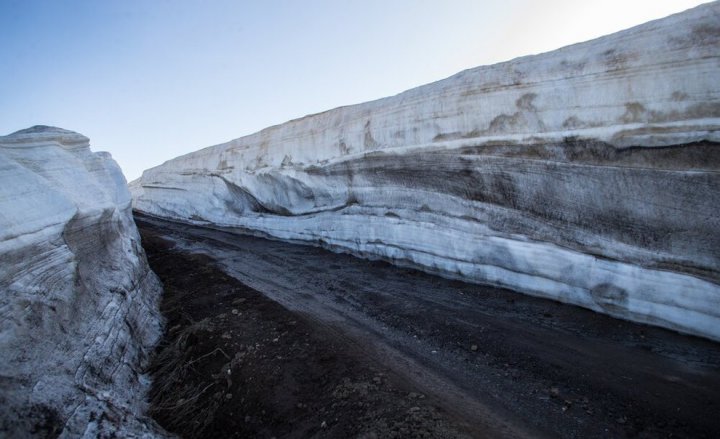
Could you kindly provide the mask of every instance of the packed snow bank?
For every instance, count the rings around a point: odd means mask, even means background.
[[[720,3],[713,3],[602,38],[543,54],[464,71],[447,79],[372,102],[340,108],[294,120],[245,137],[179,157],[147,171],[131,185],[135,208],[148,214],[192,222],[236,227],[282,239],[308,242],[481,283],[490,283],[583,306],[597,311],[720,340],[720,132]]]
[[[148,266],[132,216],[130,195],[120,169],[107,153],[91,153],[88,139],[80,134],[52,127],[38,126],[0,138],[0,436],[7,437],[111,437],[163,436],[152,422],[141,417],[148,383],[142,372],[152,348],[162,334],[158,306],[161,285]]]

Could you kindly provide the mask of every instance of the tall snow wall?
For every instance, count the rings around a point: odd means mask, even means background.
[[[132,215],[130,194],[120,169],[107,153],[91,153],[88,139],[80,134],[52,127],[38,126],[0,138],[0,437],[156,437],[165,435],[153,422],[143,417],[148,380],[142,373],[151,351],[161,334],[161,319],[157,308],[162,285],[149,268]]]
[[[446,79],[386,98],[311,115],[174,159],[147,171],[131,185],[136,209],[152,215],[201,224],[215,224],[285,240],[309,242],[475,282],[495,284],[525,293],[567,302],[619,317],[720,340],[720,71],[720,3],[716,2],[598,39],[542,54],[467,70]]]

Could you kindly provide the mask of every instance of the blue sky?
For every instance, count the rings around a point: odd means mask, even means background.
[[[110,151],[130,181],[138,177],[143,170],[190,151],[229,140],[290,119],[344,105],[375,99],[443,78],[464,69],[549,50],[616,31],[704,3],[696,0],[517,0],[492,1],[472,0],[252,1],[72,0],[0,0],[0,135],[38,124],[54,125],[90,136],[93,149]]]

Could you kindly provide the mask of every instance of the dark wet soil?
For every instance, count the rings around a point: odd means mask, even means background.
[[[720,437],[720,344],[615,319],[572,306],[521,295],[508,290],[453,281],[377,261],[368,261],[314,247],[291,244],[138,216],[138,222],[150,264],[166,286],[163,305],[168,331],[153,366],[152,414],[162,426],[185,437],[611,437]]]
[[[162,280],[165,288],[162,310],[166,317],[168,330],[151,369],[154,381],[151,393],[151,415],[166,429],[183,437],[223,438],[228,437],[358,437],[373,438],[398,437],[470,437],[473,429],[438,409],[435,402],[405,385],[388,369],[364,356],[361,350],[337,337],[330,331],[285,308],[218,270],[207,256],[173,251],[172,244],[148,230],[143,230],[143,241],[152,267]]]

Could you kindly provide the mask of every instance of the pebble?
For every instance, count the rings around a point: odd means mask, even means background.
[[[474,344],[473,345],[472,344],[470,348],[471,350],[472,351],[477,351],[478,349],[478,345]]]

